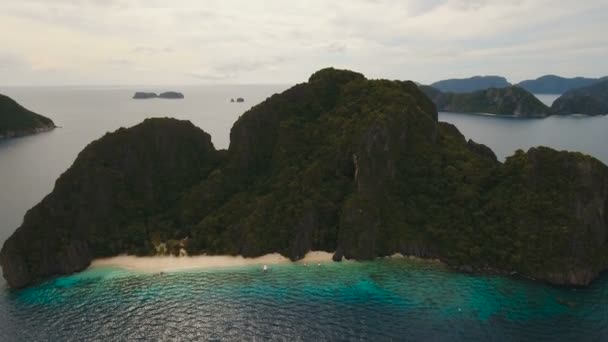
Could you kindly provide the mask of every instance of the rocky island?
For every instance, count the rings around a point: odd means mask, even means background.
[[[544,117],[550,115],[550,109],[539,100],[532,94],[521,88],[514,86],[503,88],[491,88],[470,93],[444,93],[432,87],[426,86],[420,86],[421,90],[434,102],[439,111],[466,113],[482,113],[520,117]]]
[[[493,88],[504,88],[512,85],[502,76],[475,76],[470,78],[458,79],[451,79],[439,81],[432,84],[430,86],[443,92],[462,93],[466,93]]]
[[[171,92],[164,92],[158,95],[159,98],[168,99],[184,99],[184,95],[182,93],[170,91]]]
[[[151,99],[155,98],[170,99],[184,99],[184,95],[182,93],[170,91],[169,92],[165,92],[158,94],[157,94],[153,92],[136,92],[133,97],[133,99]]]
[[[133,99],[146,99],[157,98],[158,96],[156,93],[152,92],[136,92],[133,97]]]
[[[518,86],[525,89],[530,92],[536,94],[561,94],[574,89],[585,87],[592,85],[603,79],[578,77],[572,78],[566,78],[554,75],[545,75],[533,80],[526,80],[519,83]]]
[[[590,86],[572,90],[567,92],[557,99],[552,105],[551,110],[554,114],[561,115],[574,114],[597,115],[604,115],[608,114],[608,79],[605,79]]]
[[[439,122],[435,104],[412,82],[369,80],[359,73],[326,68],[312,75],[308,81],[275,95],[243,114],[231,128],[229,149],[216,151],[209,135],[189,122],[172,119],[148,119],[136,126],[111,132],[84,148],[73,164],[57,181],[53,192],[26,213],[23,223],[5,243],[0,252],[0,263],[10,287],[21,288],[49,277],[81,271],[95,258],[124,254],[154,255],[161,242],[177,255],[183,247],[190,254],[261,256],[275,251],[296,261],[312,250],[332,251],[334,260],[350,259],[367,260],[398,253],[439,260],[464,271],[514,272],[559,285],[586,285],[608,266],[608,168],[594,158],[578,153],[560,152],[543,147],[517,152],[502,164],[488,147],[466,140],[454,125]]]
[[[56,128],[56,127],[52,120],[48,118],[30,111],[22,106],[12,99],[4,95],[0,95],[0,139],[15,137],[38,133],[48,131]]]

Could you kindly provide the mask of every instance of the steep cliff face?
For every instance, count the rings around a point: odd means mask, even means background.
[[[166,119],[149,119],[130,129],[121,129],[92,143],[81,152],[73,165],[57,180],[53,192],[26,214],[23,225],[6,241],[0,255],[0,263],[9,284],[14,287],[21,287],[50,275],[71,273],[87,267],[93,257],[115,255],[127,251],[146,254],[151,248],[147,231],[158,225],[173,225],[173,220],[162,216],[163,212],[170,210],[184,190],[203,177],[217,164],[218,156],[211,143],[210,136],[188,122]]]
[[[0,139],[5,138],[9,138],[38,133],[51,130],[55,128],[53,121],[45,117],[30,111],[20,105],[12,99],[6,96],[0,94]]]
[[[465,139],[455,126],[438,122],[435,106],[412,82],[366,80],[361,74],[327,68],[314,74],[309,81],[273,96],[241,116],[231,130],[231,144],[227,151],[214,151],[208,135],[188,123],[167,119],[147,120],[140,125],[109,134],[88,146],[58,181],[53,192],[27,214],[24,223],[5,244],[0,254],[0,262],[11,287],[21,287],[48,276],[73,272],[86,267],[92,258],[123,253],[154,254],[153,242],[186,239],[188,254],[239,254],[252,257],[276,251],[295,260],[311,250],[336,251],[334,258],[370,259],[395,253],[440,258],[450,264],[472,270],[496,269],[519,272],[559,284],[585,284],[608,265],[606,241],[607,167],[589,157],[542,148],[516,154],[501,165],[489,148]]]
[[[521,236],[526,243],[518,244],[508,251],[509,258],[506,262],[511,264],[519,270],[556,284],[573,284],[586,285],[607,267],[608,247],[607,243],[608,225],[608,169],[597,160],[580,154],[556,151],[543,147],[530,149],[527,153],[519,152],[507,160],[500,174],[501,181],[492,192],[493,200],[489,201],[489,206],[504,205],[503,215],[513,218],[508,222],[498,222],[489,223],[502,225],[501,229],[509,230],[516,236]]]

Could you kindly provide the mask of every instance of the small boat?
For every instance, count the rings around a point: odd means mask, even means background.
[[[263,265],[263,271],[266,272],[268,271],[268,266],[267,265]]]

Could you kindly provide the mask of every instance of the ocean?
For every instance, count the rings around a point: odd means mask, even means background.
[[[57,278],[22,291],[9,290],[0,279],[0,341],[132,340],[252,340],[263,341],[372,340],[376,341],[429,340],[435,341],[588,340],[608,340],[608,276],[603,276],[589,287],[579,289],[559,288],[512,277],[468,275],[454,272],[438,264],[406,259],[389,259],[370,262],[327,263],[320,266],[276,265],[264,274],[257,265],[203,270],[171,272],[163,276],[109,267],[94,268],[80,274]],[[169,116],[189,120],[211,134],[216,148],[228,148],[230,127],[243,112],[271,95],[289,87],[284,85],[245,86],[199,86],[164,88],[142,87],[84,87],[0,88],[0,93],[10,96],[29,109],[51,118],[62,128],[38,135],[0,141],[0,244],[21,224],[26,211],[50,192],[57,177],[65,171],[84,147],[107,132],[139,123],[146,117]],[[608,117],[552,117],[544,119],[518,119],[490,116],[440,113],[439,120],[454,123],[466,137],[490,146],[502,161],[516,150],[539,145],[587,153],[608,164]],[[175,90],[185,93],[185,100],[132,100],[134,91]],[[245,97],[246,103],[230,103],[230,98]],[[541,96],[541,100],[549,104],[557,96]]]

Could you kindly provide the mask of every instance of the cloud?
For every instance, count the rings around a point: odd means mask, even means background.
[[[0,69],[18,69],[22,68],[29,67],[29,63],[21,57],[18,56],[13,54],[0,52]]]
[[[334,42],[332,43],[331,43],[327,46],[327,50],[329,53],[340,54],[345,53],[347,49],[347,47],[344,43]]]
[[[542,73],[598,75],[608,74],[608,65],[602,61],[608,50],[608,3],[604,0],[555,3],[549,0],[360,0],[338,1],[314,0],[267,0],[262,3],[248,0],[162,0],[21,0],[0,2],[0,22],[4,23],[0,36],[0,45],[14,57],[0,56],[0,68],[29,68],[40,71],[40,82],[60,83],[67,78],[52,75],[70,74],[69,79],[84,82],[124,83],[167,82],[187,83],[220,81],[250,83],[268,82],[293,83],[301,81],[316,69],[330,65],[357,69],[373,77],[402,78],[430,82],[440,78],[487,73],[504,75],[512,79],[535,77]],[[1,82],[8,84],[23,82],[21,78],[3,78]],[[27,81],[37,83],[35,70]],[[55,70],[43,75],[42,70]]]
[[[266,60],[260,60],[233,62],[224,63],[207,69],[208,70],[190,72],[186,74],[199,80],[210,81],[228,81],[236,79],[243,73],[256,72],[275,69],[280,65],[288,61],[289,59],[285,57],[277,57]]]
[[[165,47],[145,46],[136,46],[132,51],[136,53],[143,54],[157,54],[170,53],[174,52],[174,49],[170,47]]]
[[[107,59],[107,64],[118,67],[131,67],[137,64],[134,61],[126,59],[109,59],[108,61]]]

